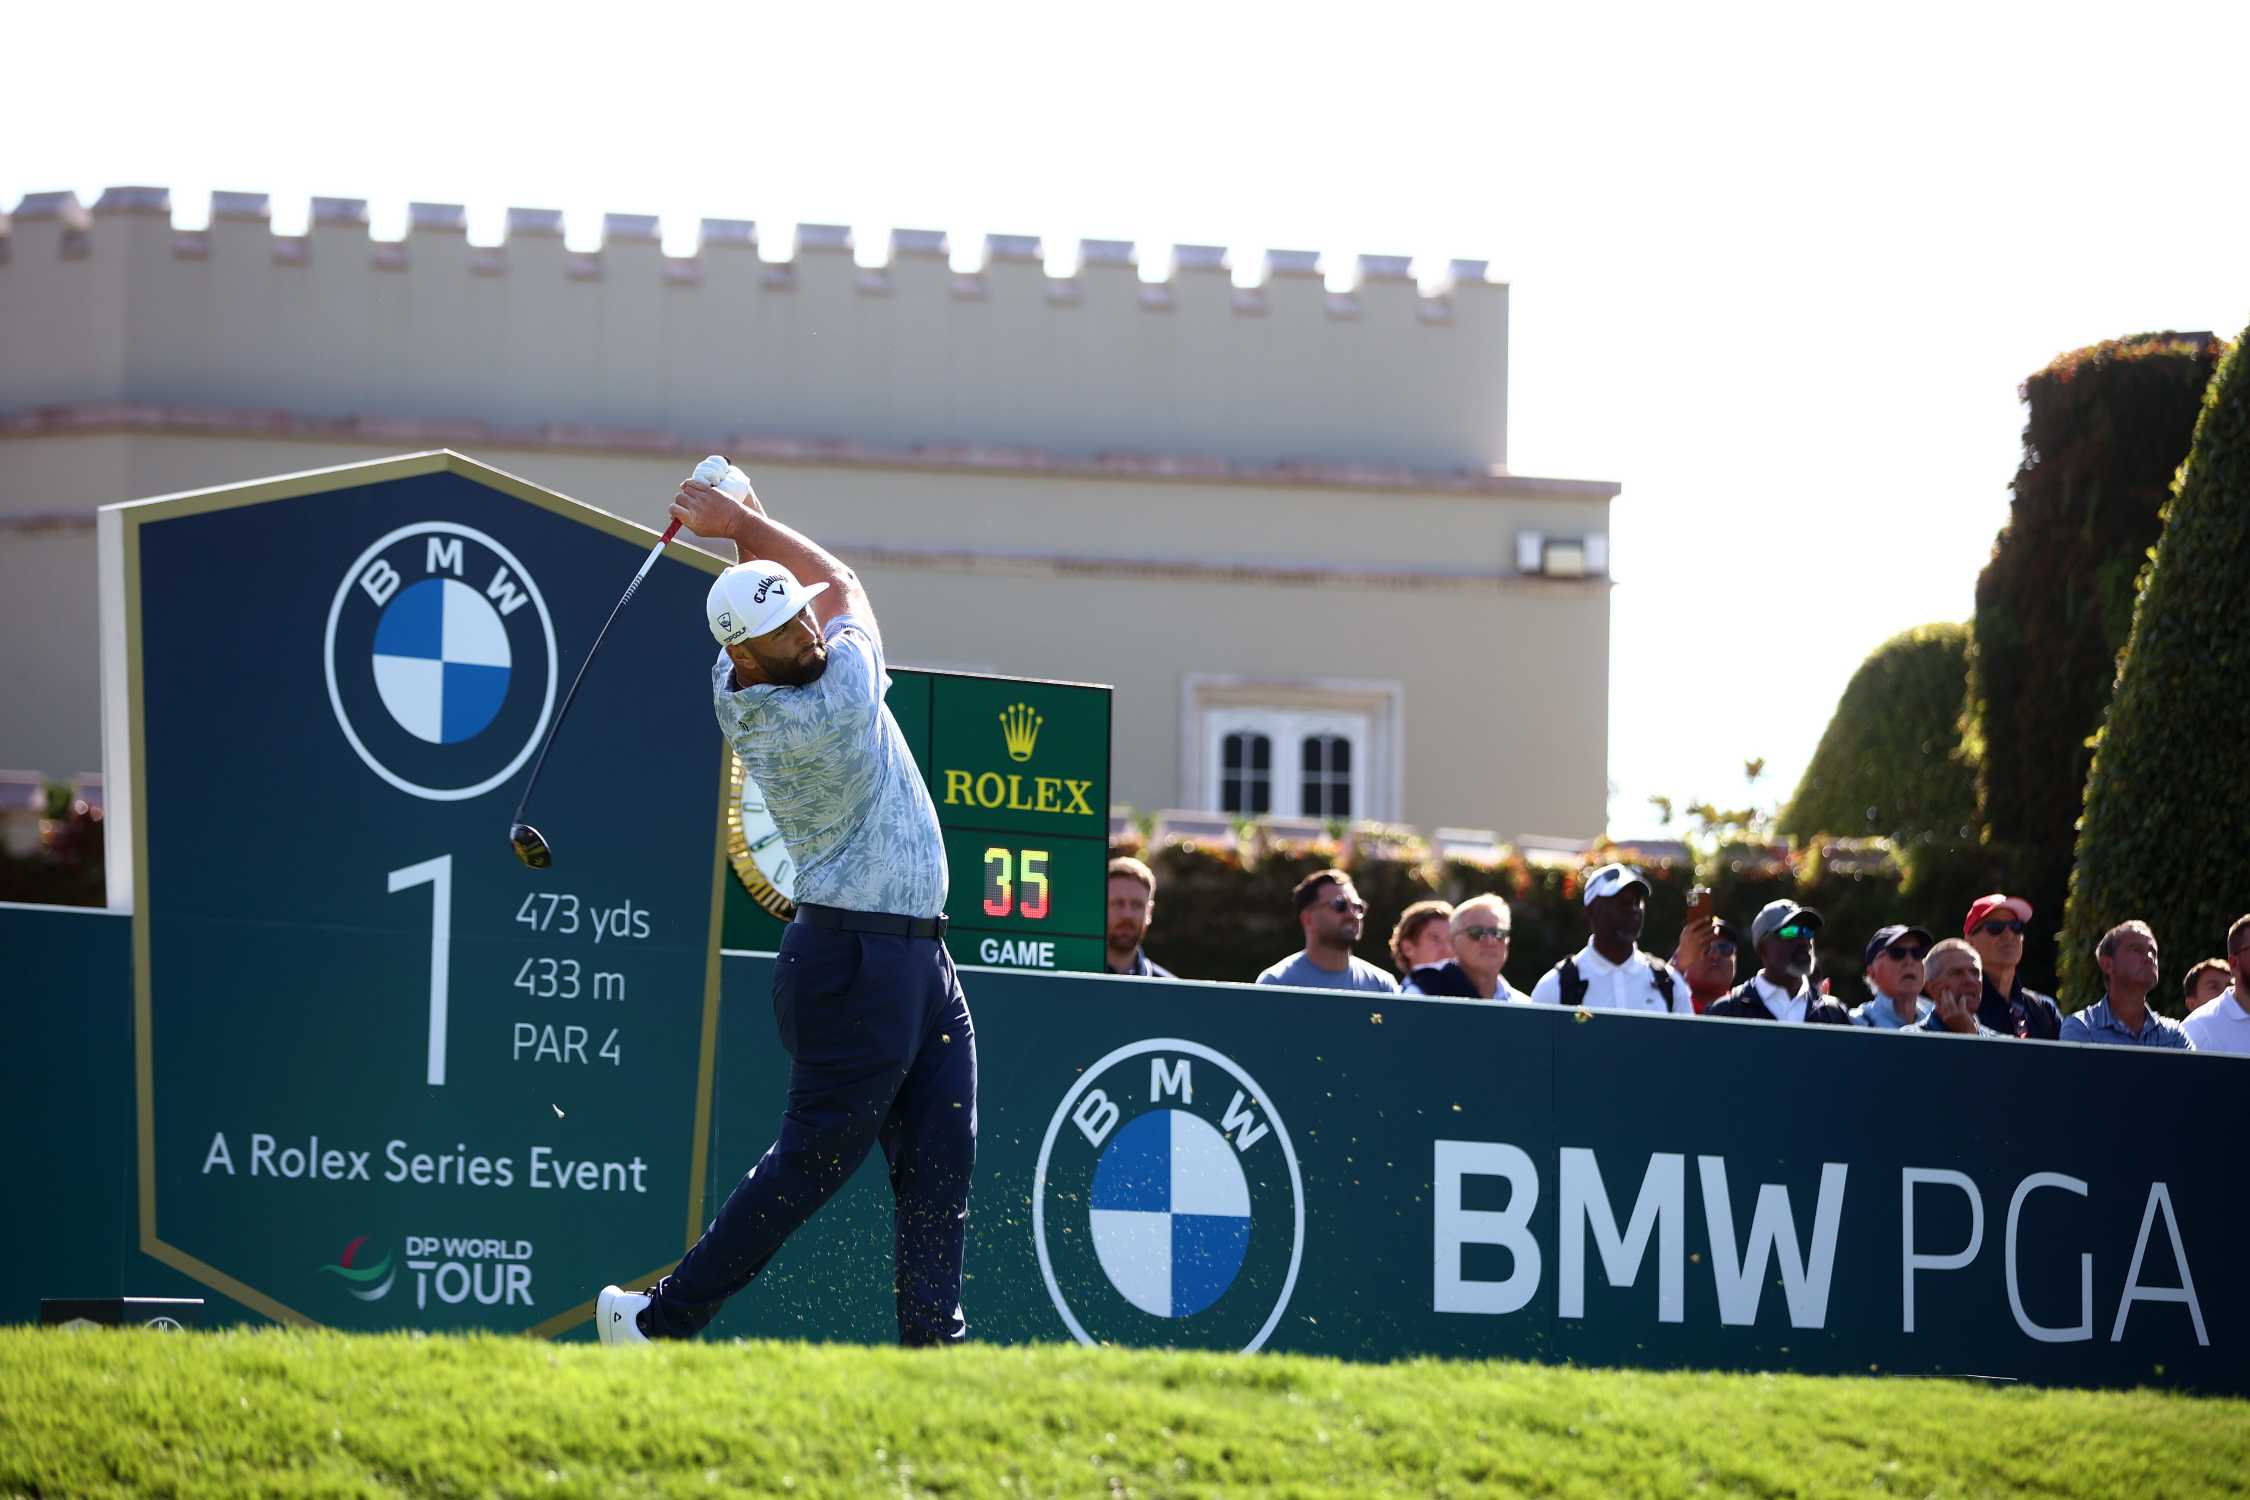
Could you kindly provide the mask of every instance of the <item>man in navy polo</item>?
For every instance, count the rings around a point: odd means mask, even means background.
[[[2025,987],[2017,973],[2025,950],[2025,933],[2034,913],[2029,901],[1996,892],[1978,899],[1968,910],[1964,923],[1964,939],[1977,951],[1983,966],[1983,989],[1978,1022],[2003,1036],[2052,1040],[2061,1033],[2061,1011],[2052,997]]]
[[[693,1337],[766,1266],[788,1235],[815,1214],[880,1143],[895,1194],[895,1290],[901,1343],[921,1346],[963,1339],[963,1242],[977,1127],[974,1027],[943,938],[948,873],[936,813],[900,730],[885,705],[885,650],[857,575],[818,544],[768,517],[752,492],[744,504],[692,480],[681,486],[670,513],[699,536],[732,540],[744,559],[714,581],[706,609],[720,651],[711,673],[721,730],[762,792],[795,867],[796,912],[777,955],[772,994],[781,1043],[793,1062],[779,1135],[674,1270],[645,1295],[607,1286],[597,1300],[597,1329],[605,1344]]]

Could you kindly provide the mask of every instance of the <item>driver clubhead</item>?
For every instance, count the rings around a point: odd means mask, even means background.
[[[551,849],[544,837],[529,824],[519,822],[511,825],[510,840],[513,851],[523,864],[534,869],[545,869],[552,865]]]

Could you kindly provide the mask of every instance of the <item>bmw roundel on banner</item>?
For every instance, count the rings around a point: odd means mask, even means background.
[[[1304,1230],[1303,1180],[1285,1123],[1257,1083],[1233,1059],[1193,1041],[1159,1037],[1122,1047],[1087,1068],[1060,1098],[1042,1146],[1033,1191],[1033,1233],[1046,1288],[1065,1325],[1081,1342],[1245,1350],[1263,1347],[1283,1318],[1301,1264]]]
[[[499,540],[463,524],[432,520],[398,528],[370,543],[339,579],[328,619],[325,658],[329,695],[339,728],[362,762],[384,782],[415,797],[447,802],[481,795],[515,775],[535,748],[553,713],[557,679],[554,629],[548,606],[535,579]]]

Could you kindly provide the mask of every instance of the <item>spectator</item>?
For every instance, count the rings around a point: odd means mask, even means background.
[[[2024,933],[2034,911],[2026,900],[1996,893],[1980,898],[1970,906],[1964,924],[1964,938],[1976,951],[1982,963],[1984,988],[1978,1020],[2001,1035],[2051,1040],[2060,1035],[2062,1016],[2053,998],[2024,987],[2017,972],[2024,952]]]
[[[2197,1007],[2182,1027],[2198,1051],[2250,1054],[2250,915],[2243,915],[2232,924],[2227,935],[2227,964],[2233,981],[2231,989]]]
[[[2232,986],[2232,977],[2227,960],[2219,958],[2209,958],[2189,969],[2183,980],[2183,1001],[2186,1013],[2191,1014],[2200,1007],[2226,994]]]
[[[1105,967],[1112,974],[1171,979],[1177,976],[1148,958],[1142,948],[1153,917],[1156,881],[1151,867],[1135,857],[1112,858],[1108,867]]]
[[[1450,924],[1454,909],[1448,901],[1433,899],[1410,904],[1401,915],[1391,937],[1390,948],[1395,970],[1403,981],[1416,968],[1446,962],[1454,957]]]
[[[1966,940],[1949,938],[1933,945],[1925,960],[1925,993],[1934,1008],[1914,1030],[1927,1033],[2002,1035],[1982,1023],[1978,1015],[1985,989],[1981,957]]]
[[[2108,987],[2102,999],[2062,1020],[2060,1040],[2194,1050],[2194,1045],[2180,1024],[2158,1014],[2147,1005],[2147,998],[2158,982],[2160,973],[2158,945],[2147,923],[2131,919],[2110,929],[2096,944],[2095,955]]]
[[[1933,941],[1931,933],[1917,927],[1894,925],[1877,930],[1862,953],[1870,999],[1849,1011],[1854,1025],[1882,1029],[1903,1029],[1917,1026],[1935,1011],[1935,1002],[1923,997],[1926,957]]]
[[[1737,959],[1742,945],[1739,930],[1723,918],[1705,918],[1699,929],[1693,917],[1683,929],[1671,961],[1672,968],[1686,983],[1694,1013],[1701,1014],[1732,990],[1737,981]]]
[[[1404,993],[1528,1003],[1529,997],[1512,987],[1501,973],[1509,951],[1511,916],[1507,903],[1497,895],[1480,895],[1461,904],[1451,915],[1450,926],[1455,959],[1413,969],[1404,987]]]
[[[1634,869],[1614,862],[1598,868],[1587,877],[1581,898],[1591,936],[1586,946],[1539,978],[1530,996],[1533,1003],[1605,1009],[1693,1013],[1685,986],[1666,963],[1636,948],[1645,920],[1649,883]]]
[[[1361,937],[1367,907],[1346,872],[1330,868],[1305,877],[1294,889],[1294,899],[1305,938],[1304,950],[1270,966],[1257,977],[1256,983],[1396,994],[1400,988],[1390,975],[1353,954],[1350,947]]]
[[[1852,1025],[1851,1012],[1839,1001],[1819,993],[1813,982],[1813,941],[1824,921],[1818,912],[1784,899],[1768,903],[1752,922],[1751,938],[1762,968],[1728,996],[1712,1005],[1706,1014],[1714,1016],[1822,1024]]]

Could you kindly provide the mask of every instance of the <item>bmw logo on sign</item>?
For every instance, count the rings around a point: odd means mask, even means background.
[[[1303,1179],[1286,1127],[1255,1080],[1226,1056],[1195,1042],[1162,1037],[1123,1046],[1087,1068],[1058,1105],[1041,1147],[1033,1191],[1033,1229],[1041,1271],[1057,1312],[1080,1342],[1255,1350],[1268,1340],[1284,1313],[1299,1271],[1304,1241]]]
[[[363,762],[385,782],[413,796],[443,802],[475,797],[508,780],[527,760],[547,727],[556,695],[556,648],[552,620],[537,584],[512,553],[485,533],[456,523],[431,521],[399,528],[369,545],[340,580],[326,623],[325,657],[328,692],[340,729]]]

